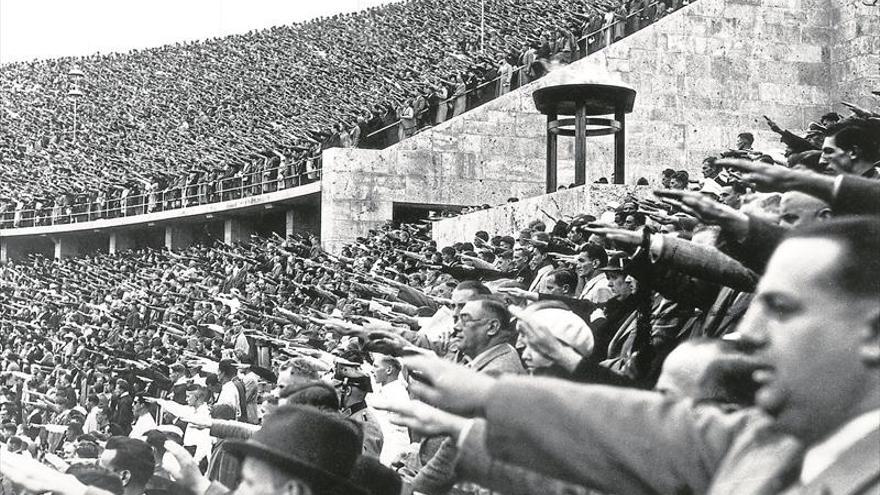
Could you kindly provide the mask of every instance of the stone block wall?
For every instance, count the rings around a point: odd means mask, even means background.
[[[631,195],[642,198],[651,196],[653,188],[644,186],[589,184],[584,186],[559,191],[492,208],[434,222],[432,228],[432,235],[439,247],[450,245],[456,242],[471,241],[475,233],[483,229],[491,235],[515,235],[533,220],[539,219],[545,222],[550,230],[555,220],[586,213],[600,216],[610,201],[621,203],[626,196]]]
[[[880,3],[872,6],[865,5],[862,0],[832,0],[832,17],[826,21],[836,27],[830,50],[832,80],[836,85],[836,103],[843,100],[867,108],[876,108],[880,99],[871,95],[872,90],[880,90]],[[834,109],[845,115],[850,112],[838,103]]]
[[[831,108],[845,113],[836,102],[844,99],[868,106],[877,102],[867,90],[880,88],[878,69],[880,7],[864,7],[859,0],[700,0],[581,61],[554,71],[544,78],[384,150],[329,149],[324,156],[321,227],[322,242],[331,250],[391,218],[394,202],[440,205],[504,204],[509,197],[527,198],[544,194],[546,118],[535,110],[531,92],[548,85],[589,80],[620,81],[637,90],[634,112],[627,116],[626,184],[644,177],[656,186],[663,168],[686,169],[698,177],[702,158],[734,146],[737,133],[747,131],[756,135],[756,148],[781,154],[782,146],[776,134],[768,130],[761,116],[768,115],[784,127],[799,132]],[[588,184],[603,176],[611,180],[613,138],[588,138],[586,179]],[[559,138],[559,185],[573,181],[573,139]]]

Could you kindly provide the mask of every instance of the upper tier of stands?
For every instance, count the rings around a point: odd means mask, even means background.
[[[572,61],[632,32],[681,6],[680,0],[671,3],[539,0],[486,0],[485,5],[485,35],[482,39],[480,1],[414,0],[343,15],[195,43],[184,43],[126,53],[17,63],[0,67],[0,224],[2,228],[51,224],[136,214],[268,192],[318,179],[321,150],[333,147],[384,147],[543,75],[548,64]],[[83,92],[81,97],[68,96],[73,88]],[[71,71],[81,71],[83,77],[70,77]]]

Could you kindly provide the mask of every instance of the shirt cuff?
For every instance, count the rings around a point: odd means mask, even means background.
[[[460,432],[456,441],[456,446],[459,450],[463,449],[466,439],[473,427],[475,420],[470,418]]]
[[[649,253],[650,260],[654,263],[658,262],[662,256],[664,245],[664,236],[662,235],[652,234],[650,240],[650,249]]]
[[[842,183],[844,179],[844,174],[840,174],[835,177],[832,190],[831,201],[831,205],[835,204],[839,195],[839,192],[842,186]]]

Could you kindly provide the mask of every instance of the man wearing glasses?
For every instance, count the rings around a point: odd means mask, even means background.
[[[452,339],[458,344],[459,362],[466,362],[467,366],[479,372],[495,376],[508,373],[521,374],[525,373],[520,357],[513,346],[516,340],[517,332],[511,321],[511,315],[503,303],[490,296],[476,295],[461,306],[453,330]],[[455,471],[455,461],[458,454],[455,439],[446,438],[432,458],[419,472],[413,482],[414,491],[429,494],[447,493],[457,481]]]

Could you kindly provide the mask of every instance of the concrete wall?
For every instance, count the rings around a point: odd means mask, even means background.
[[[589,184],[583,186],[547,194],[500,206],[434,222],[432,228],[432,236],[440,247],[450,245],[456,242],[471,241],[476,231],[485,230],[491,235],[514,235],[527,226],[530,221],[539,219],[545,222],[549,230],[555,220],[586,213],[600,216],[609,201],[621,202],[630,194],[640,198],[651,197],[653,188],[644,186]]]
[[[832,64],[831,71],[831,80],[836,84],[835,110],[845,115],[850,112],[838,102],[847,101],[868,108],[877,108],[879,99],[871,95],[870,91],[880,89],[880,4],[873,6],[864,5],[862,0],[831,0],[831,16],[823,21],[835,27],[831,40],[830,56]]]
[[[635,111],[627,117],[626,183],[643,176],[656,185],[663,168],[687,169],[697,176],[702,158],[733,146],[738,132],[750,131],[756,135],[756,148],[782,154],[778,136],[767,129],[761,115],[768,115],[784,127],[799,132],[845,97],[867,105],[871,98],[867,89],[880,87],[878,72],[878,7],[863,7],[858,0],[699,0],[693,4],[615,44],[527,86],[385,150],[332,150],[325,155],[322,191],[322,240],[327,248],[334,249],[388,219],[394,202],[466,205],[504,203],[509,196],[528,198],[544,193],[545,133],[546,118],[535,111],[531,94],[537,88],[560,83],[602,79],[624,82],[636,89]],[[612,174],[612,138],[589,138],[587,146],[587,184]],[[572,140],[560,137],[559,184],[568,184],[573,178]]]

